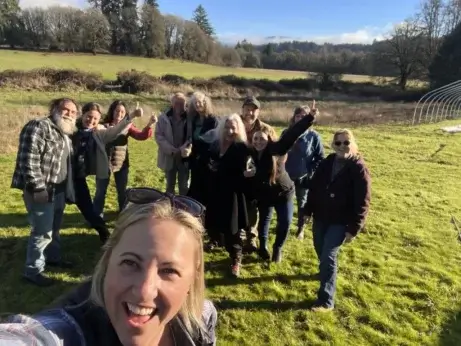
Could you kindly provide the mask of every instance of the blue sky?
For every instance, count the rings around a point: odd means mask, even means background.
[[[220,40],[227,43],[231,43],[246,38],[256,43],[267,42],[267,37],[276,36],[276,40],[285,40],[285,36],[291,39],[310,40],[321,43],[327,41],[335,43],[370,43],[375,38],[379,39],[396,24],[415,13],[420,0],[267,0],[159,0],[160,9],[162,13],[174,14],[187,19],[191,17],[193,10],[201,3],[205,8]],[[21,5],[26,6],[46,6],[52,4],[65,4],[80,7],[86,6],[85,0],[22,0]]]

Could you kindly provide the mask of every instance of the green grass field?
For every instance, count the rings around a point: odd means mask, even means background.
[[[352,244],[342,247],[336,309],[333,313],[321,315],[310,312],[307,308],[315,298],[318,285],[310,276],[318,271],[310,233],[302,243],[294,238],[294,228],[285,249],[283,263],[268,269],[262,266],[254,255],[246,258],[241,278],[236,281],[225,277],[228,263],[226,253],[217,252],[206,255],[208,296],[217,304],[219,314],[218,345],[443,345],[461,345],[461,245],[450,219],[452,214],[461,219],[461,144],[460,135],[441,134],[439,124],[413,127],[383,125],[355,128],[360,147],[371,170],[373,181],[372,207],[366,230]],[[0,313],[36,312],[92,272],[100,251],[97,234],[85,228],[83,220],[74,206],[67,208],[62,233],[64,254],[79,264],[73,271],[54,271],[51,275],[63,281],[55,287],[41,289],[22,283],[21,276],[29,230],[20,192],[9,189],[15,155],[0,155],[0,171],[4,177],[0,182],[0,225],[0,269],[1,273],[0,296]],[[130,185],[164,187],[164,177],[156,167],[156,148],[154,141],[130,143],[131,158]],[[107,211],[116,209],[115,188],[111,186],[106,206]],[[319,128],[325,142],[329,142],[333,128]],[[88,179],[94,188],[94,179]]]
[[[141,71],[146,71],[151,74],[158,76],[168,74],[175,74],[190,78],[196,77],[207,78],[233,74],[241,77],[250,78],[277,80],[295,78],[305,78],[307,73],[300,71],[287,71],[262,69],[221,67],[176,60],[143,58],[144,57],[130,57],[109,55],[75,54],[0,50],[0,71],[8,69],[25,70],[44,67],[52,67],[66,69],[80,69],[85,71],[102,73],[105,78],[113,80],[119,71],[135,69]],[[369,76],[349,75],[344,75],[344,80],[364,82],[370,81]]]

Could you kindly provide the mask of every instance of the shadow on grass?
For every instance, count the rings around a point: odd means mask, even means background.
[[[26,228],[30,227],[27,216],[26,212],[22,213],[4,213],[0,214],[0,224],[3,227]],[[64,213],[63,221],[61,229],[73,228],[77,228],[92,229],[86,222],[83,216],[79,213]],[[118,214],[118,213],[114,211],[104,213],[104,219],[109,222],[115,220]]]
[[[461,345],[461,310],[460,310],[450,318],[442,327],[442,331],[439,340],[439,346],[454,346]]]
[[[287,301],[279,302],[271,300],[250,301],[219,300],[221,301],[215,301],[214,303],[219,311],[238,309],[247,310],[262,310],[278,312],[284,311],[295,310],[306,310],[312,307],[315,300],[297,301]]]
[[[54,285],[43,289],[27,282],[22,277],[24,266],[28,237],[8,237],[0,238],[0,269],[1,275],[0,296],[9,298],[0,300],[0,313],[4,314],[19,313],[33,313],[48,305],[57,297],[73,288],[77,283],[93,273],[96,264],[102,252],[99,238],[96,233],[68,234],[64,232],[61,236],[62,253],[63,259],[74,262],[74,269],[63,269],[47,266],[46,271],[58,282]]]
[[[229,286],[241,284],[248,285],[275,281],[286,285],[290,285],[294,281],[316,281],[317,279],[314,274],[304,274],[286,275],[280,274],[278,275],[265,276],[251,277],[240,277],[237,279],[230,277],[211,278],[206,280],[206,286],[211,288],[217,286]],[[222,274],[225,274],[224,270]]]

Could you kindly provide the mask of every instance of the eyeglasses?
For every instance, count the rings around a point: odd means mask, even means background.
[[[343,145],[348,146],[350,145],[350,141],[346,140],[344,141],[336,141],[334,142],[335,146],[341,146],[341,144],[345,144]]]
[[[195,217],[199,218],[203,216],[205,212],[206,208],[202,204],[195,200],[189,197],[180,195],[174,195],[170,193],[165,193],[153,188],[131,188],[126,190],[126,197],[127,201],[136,204],[145,204],[152,203],[167,199],[170,201],[173,207],[187,212]]]

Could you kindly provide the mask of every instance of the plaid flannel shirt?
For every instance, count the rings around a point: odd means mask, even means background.
[[[67,138],[49,118],[30,120],[23,128],[20,134],[19,141],[19,145],[16,162],[15,170],[13,175],[11,187],[23,190],[38,191],[47,189],[48,185],[56,183],[61,166],[61,158]]]
[[[0,323],[0,346],[21,346],[25,345],[44,346],[90,346],[85,340],[84,332],[73,317],[61,308],[56,308],[31,317],[24,315],[15,315],[9,318],[5,323]],[[206,300],[204,305],[203,320],[207,329],[207,338],[199,345],[212,346],[216,346],[217,339],[215,334],[215,330],[217,322],[217,312],[215,307],[210,301]],[[197,345],[188,334],[183,331],[174,337],[179,339],[178,346],[193,346]]]

